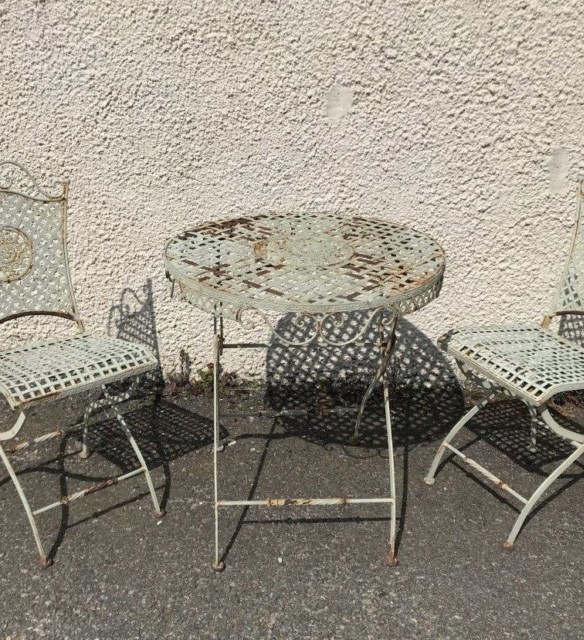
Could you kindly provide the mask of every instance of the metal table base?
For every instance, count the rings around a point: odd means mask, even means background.
[[[307,211],[261,213],[234,218],[202,222],[170,239],[165,248],[165,271],[182,299],[214,317],[214,448],[215,570],[223,570],[225,557],[219,550],[219,508],[234,506],[286,506],[381,503],[390,505],[391,519],[388,563],[395,564],[396,507],[395,482],[388,385],[385,375],[394,342],[396,319],[421,309],[439,296],[445,267],[444,252],[438,243],[425,234],[403,225],[360,215]],[[220,359],[225,349],[266,347],[256,342],[228,343],[224,340],[223,319],[230,319],[251,330],[267,327],[273,341],[292,347],[303,347],[316,342],[334,347],[367,342],[366,335],[374,320],[380,323],[380,363],[357,411],[354,437],[357,441],[365,406],[377,384],[382,382],[389,457],[389,495],[369,498],[363,497],[340,498],[279,497],[242,501],[219,498],[217,465],[220,420],[219,393]],[[271,314],[293,314],[294,329],[303,337],[295,342],[286,339],[271,322]],[[347,324],[353,312],[364,314],[355,333]],[[246,317],[253,318],[246,326]]]
[[[352,498],[348,497],[315,498],[281,497],[252,500],[232,500],[219,498],[219,454],[222,449],[220,441],[220,424],[222,415],[220,409],[220,387],[221,357],[224,349],[266,348],[269,344],[259,343],[226,343],[224,339],[224,327],[223,318],[214,316],[213,321],[213,412],[214,434],[213,452],[214,464],[214,496],[215,544],[213,570],[220,572],[225,569],[225,555],[220,551],[219,538],[219,507],[238,507],[261,506],[273,507],[296,506],[318,506],[360,504],[390,504],[390,526],[388,552],[384,562],[390,567],[398,564],[396,553],[396,523],[397,517],[395,471],[388,383],[386,373],[395,342],[395,331],[398,315],[394,313],[388,327],[384,327],[382,320],[382,313],[378,313],[380,363],[364,395],[360,406],[355,408],[343,407],[343,411],[355,410],[357,414],[352,444],[358,443],[362,418],[367,402],[378,383],[382,383],[387,440],[389,475],[389,496]],[[273,338],[284,343],[291,348],[307,345],[290,342],[273,332]],[[366,344],[357,336],[357,340],[348,343]],[[258,415],[237,412],[237,417],[243,417],[247,415]],[[274,412],[274,416],[286,414],[285,411]],[[296,415],[301,414],[303,410],[293,410]],[[224,414],[224,417],[234,417],[234,414]],[[269,412],[258,412],[264,415]]]

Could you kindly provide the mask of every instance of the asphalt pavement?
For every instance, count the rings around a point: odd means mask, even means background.
[[[584,638],[582,483],[576,466],[524,528],[512,553],[501,548],[518,512],[505,497],[477,480],[457,463],[445,464],[432,488],[422,481],[442,434],[464,408],[458,392],[441,399],[420,393],[417,406],[397,397],[394,401],[399,527],[399,566],[384,566],[389,528],[388,506],[280,507],[223,508],[219,527],[227,570],[219,574],[211,570],[213,547],[211,396],[205,393],[143,400],[126,406],[127,420],[145,454],[168,515],[157,521],[141,476],[37,517],[43,539],[55,562],[49,569],[38,568],[34,543],[17,494],[4,473],[0,482],[0,638],[104,639],[221,638],[416,639]],[[245,418],[224,420],[221,434],[226,446],[220,454],[220,496],[229,499],[386,495],[388,484],[383,415],[379,396],[375,396],[367,413],[362,441],[357,447],[350,444],[352,418],[325,415],[322,410],[307,418]],[[78,433],[17,454],[13,457],[22,481],[34,508],[136,466],[131,450],[114,422],[100,419],[91,432],[95,453],[87,460],[80,459]],[[520,404],[504,401],[478,415],[464,439],[473,455],[519,489],[528,492],[561,454],[553,440],[542,438],[538,454],[526,455],[529,418]],[[87,399],[58,401],[47,410],[35,409],[25,438],[77,420]],[[224,407],[240,411],[278,401],[272,390],[228,390]]]

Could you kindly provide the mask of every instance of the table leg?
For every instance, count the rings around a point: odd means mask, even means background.
[[[219,500],[218,491],[218,453],[221,449],[219,441],[220,433],[220,411],[219,402],[220,380],[220,358],[224,343],[222,318],[214,318],[214,361],[213,366],[214,394],[213,398],[214,432],[213,454],[214,458],[214,505],[215,527],[215,552],[212,568],[219,573],[225,569],[225,564],[219,550],[219,506],[242,506],[261,505],[272,506],[322,504],[379,503],[391,503],[391,517],[389,546],[386,562],[389,566],[397,566],[396,549],[396,537],[397,507],[394,458],[389,397],[389,385],[386,373],[395,342],[395,332],[398,314],[394,314],[385,334],[382,318],[379,319],[379,329],[381,361],[366,391],[360,406],[354,434],[358,437],[360,424],[365,407],[376,385],[381,381],[383,389],[384,409],[387,434],[388,460],[390,477],[389,482],[390,498],[349,499],[345,498],[313,499],[278,499],[234,501],[230,500]],[[226,348],[235,346],[227,343]]]
[[[359,409],[352,442],[359,442],[359,430],[365,406],[378,382],[382,381],[384,409],[387,437],[387,444],[389,471],[389,480],[391,517],[390,526],[390,536],[388,552],[385,563],[390,566],[396,566],[398,563],[396,555],[396,540],[397,502],[395,476],[395,468],[390,407],[389,396],[389,385],[386,374],[395,342],[395,334],[398,315],[395,313],[389,326],[388,336],[385,335],[381,316],[379,320],[380,352],[381,356],[380,364],[371,381],[366,391]]]
[[[382,320],[380,317],[379,333],[381,340],[381,359],[380,364],[373,377],[363,397],[357,416],[354,432],[352,439],[353,444],[359,444],[360,428],[365,407],[370,397],[380,380],[384,375],[387,369],[392,353],[395,340],[395,333],[397,321],[397,315],[395,313],[389,326],[389,335],[386,343],[383,330]]]
[[[218,458],[220,427],[219,396],[220,372],[220,358],[223,340],[223,322],[221,317],[218,322],[216,317],[214,317],[213,370],[213,414],[214,436],[213,449],[214,481],[214,512],[215,546],[214,562],[212,564],[213,571],[222,572],[225,568],[225,563],[220,559],[219,548],[219,516],[218,493]]]
[[[391,501],[390,506],[391,511],[390,534],[388,553],[386,560],[387,566],[397,566],[398,562],[396,555],[396,533],[397,505],[395,475],[395,469],[393,445],[388,384],[385,374],[383,374],[383,387],[384,405],[387,436],[388,463],[389,465],[389,484]]]

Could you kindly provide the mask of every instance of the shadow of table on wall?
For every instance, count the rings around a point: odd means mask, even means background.
[[[294,409],[309,405],[315,407],[315,412],[307,417],[280,417],[282,426],[288,433],[308,438],[316,444],[350,444],[355,422],[355,414],[323,415],[328,407],[359,405],[367,387],[379,364],[380,354],[374,343],[377,337],[376,327],[370,326],[363,337],[364,344],[353,343],[342,347],[334,347],[324,343],[314,343],[302,348],[289,348],[276,341],[268,349],[266,363],[267,388],[265,398],[266,405],[275,410]],[[402,317],[397,324],[396,341],[387,373],[390,385],[390,399],[394,443],[396,447],[409,446],[437,439],[449,429],[463,410],[464,400],[462,391],[451,364],[433,342],[410,322]],[[367,404],[361,431],[360,446],[369,449],[386,449],[387,445],[381,385],[379,385]],[[293,316],[286,316],[277,325],[276,331],[286,339],[299,341],[305,338],[303,329],[293,322]],[[351,313],[351,323],[355,328],[361,326],[365,314]]]

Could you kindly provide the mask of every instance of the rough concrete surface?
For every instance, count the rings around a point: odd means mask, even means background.
[[[449,257],[442,297],[412,319],[431,339],[456,323],[536,321],[560,275],[574,210],[570,182],[581,168],[584,23],[576,0],[488,2],[365,2],[150,0],[0,0],[0,157],[22,161],[50,187],[56,177],[71,178],[70,221],[71,261],[81,310],[91,328],[105,327],[129,290],[141,295],[150,278],[161,360],[167,373],[177,368],[182,347],[198,366],[210,360],[210,324],[203,314],[169,297],[162,261],[163,242],[184,228],[207,219],[262,211],[324,210],[382,217],[413,225],[440,240]],[[263,361],[256,353],[231,354],[227,366],[249,375],[262,373]],[[25,338],[39,327],[33,325],[7,336]]]
[[[397,638],[407,640],[478,638],[491,639],[575,640],[584,638],[583,581],[581,566],[581,470],[574,467],[524,529],[512,553],[501,548],[517,513],[457,464],[449,463],[440,472],[433,488],[422,482],[445,426],[463,409],[459,399],[425,412],[407,396],[394,399],[394,415],[398,492],[399,567],[383,566],[389,527],[387,507],[272,508],[224,509],[221,513],[221,547],[227,550],[225,572],[216,575],[210,568],[213,546],[211,397],[199,394],[129,406],[125,415],[148,461],[168,515],[157,524],[143,479],[137,478],[39,517],[42,539],[54,555],[55,565],[43,571],[35,562],[35,548],[18,498],[9,481],[0,480],[0,636],[3,640],[218,639],[364,639]],[[231,444],[220,455],[220,498],[379,496],[387,492],[387,469],[381,401],[376,395],[367,413],[361,447],[347,445],[353,422],[337,418],[286,419],[273,426],[265,419],[224,420],[221,437]],[[86,461],[78,459],[79,436],[15,455],[16,469],[34,468],[20,477],[34,507],[136,465],[114,422],[100,421],[93,430],[94,455]],[[533,488],[560,453],[545,436],[536,455],[525,453],[529,437],[527,412],[521,405],[506,400],[479,414],[460,443],[484,438],[466,450],[522,492]],[[42,433],[50,424],[74,421],[83,411],[83,402],[61,401],[47,414],[33,414],[30,433]],[[226,391],[223,407],[249,411],[275,391]]]

